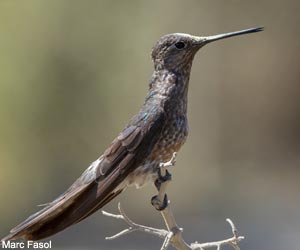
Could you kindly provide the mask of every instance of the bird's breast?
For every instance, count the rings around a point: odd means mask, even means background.
[[[158,141],[154,147],[149,157],[152,160],[156,160],[161,162],[165,162],[169,160],[172,156],[174,152],[178,152],[181,147],[185,142],[188,135],[188,123],[187,118],[185,114],[181,115],[174,114],[174,115],[168,118],[164,127],[161,133],[161,135]]]

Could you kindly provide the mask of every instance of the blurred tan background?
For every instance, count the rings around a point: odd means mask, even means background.
[[[191,77],[189,99],[189,112],[190,130],[189,139],[179,155],[177,164],[172,171],[174,180],[168,191],[179,225],[185,229],[184,236],[187,241],[207,241],[224,239],[230,235],[230,230],[224,219],[231,217],[246,238],[241,244],[242,249],[297,249],[300,232],[299,156],[300,136],[300,73],[299,69],[300,35],[300,2],[296,0],[270,0],[254,1],[222,0],[166,1],[77,1],[73,0],[27,1],[2,0],[0,4],[0,227],[0,235],[4,236],[10,228],[38,209],[36,205],[50,201],[66,189],[92,161],[96,159],[141,105],[147,92],[148,84],[153,68],[150,58],[151,47],[159,37],[167,33],[180,32],[202,35],[210,35],[262,25],[266,27],[264,32],[229,39],[211,44],[201,50],[195,58]],[[115,233],[126,227],[124,223],[103,217],[99,212],[83,222],[51,238],[54,249],[158,249],[163,241],[153,236],[136,233],[111,242],[104,241],[104,237]],[[143,224],[159,227],[164,227],[160,215],[150,206],[150,199],[155,192],[154,187],[149,186],[141,190],[130,189],[104,209],[115,212],[118,200],[132,219]]]

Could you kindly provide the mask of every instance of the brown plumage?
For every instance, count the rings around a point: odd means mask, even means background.
[[[125,128],[116,138],[107,149],[81,176],[68,190],[38,212],[34,214],[12,230],[9,235],[3,238],[4,241],[20,238],[27,240],[39,240],[50,236],[84,219],[102,207],[118,195],[128,186],[132,185],[141,186],[148,182],[154,182],[157,177],[159,163],[167,161],[171,158],[173,152],[178,151],[185,141],[188,133],[187,110],[187,96],[189,79],[193,57],[199,49],[209,42],[236,35],[260,31],[261,27],[242,31],[207,37],[197,37],[179,33],[163,36],[153,48],[152,55],[155,70],[151,79],[149,91],[144,104],[137,115],[133,117]]]

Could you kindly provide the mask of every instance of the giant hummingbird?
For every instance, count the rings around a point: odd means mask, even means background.
[[[3,241],[21,238],[25,240],[39,240],[51,236],[88,217],[113,199],[129,186],[133,185],[140,187],[149,182],[154,183],[158,177],[159,164],[170,159],[173,153],[178,151],[185,142],[188,135],[187,103],[189,79],[193,60],[196,53],[205,45],[214,41],[234,36],[262,31],[262,28],[252,28],[244,30],[212,36],[196,36],[180,33],[167,34],[160,38],[153,48],[151,54],[154,65],[154,72],[150,81],[148,94],[139,112],[133,116],[125,127],[112,142],[102,155],[88,167],[78,179],[62,194],[39,211],[11,230],[9,235],[2,239]]]

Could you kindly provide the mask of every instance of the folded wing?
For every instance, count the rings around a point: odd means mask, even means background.
[[[12,229],[9,235],[2,239],[4,241],[13,239],[22,238],[26,240],[40,240],[61,231],[70,226],[77,223],[93,213],[106,204],[116,196],[121,193],[123,188],[121,184],[128,174],[141,164],[151,151],[159,136],[164,123],[164,117],[163,112],[156,112],[152,114],[147,114],[148,119],[146,121],[142,119],[137,119],[131,124],[127,126],[111,144],[101,157],[90,165],[90,166],[72,186],[64,193],[41,210],[31,216],[16,227]]]

